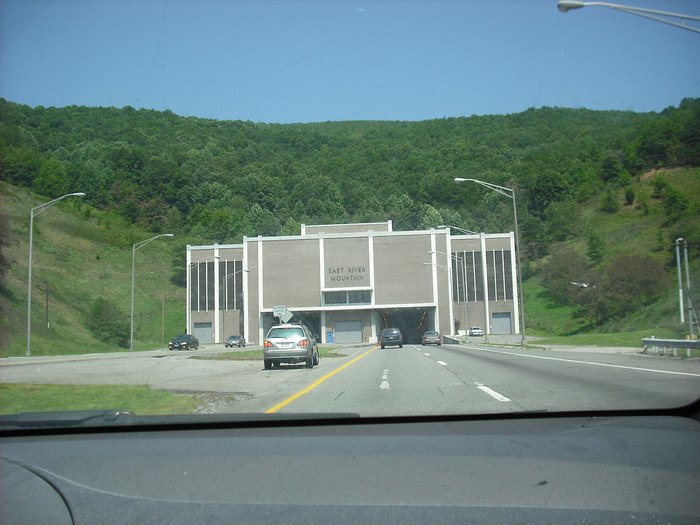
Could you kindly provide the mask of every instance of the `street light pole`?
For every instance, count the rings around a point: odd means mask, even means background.
[[[222,337],[225,338],[225,322],[226,312],[228,308],[228,279],[240,273],[247,272],[248,274],[249,270],[247,269],[242,269],[233,272],[224,276],[224,302],[223,300],[224,307],[222,310]],[[238,306],[235,302],[236,301],[235,294],[235,281],[234,283],[234,306]]]
[[[131,284],[131,302],[130,325],[130,339],[129,350],[133,350],[134,328],[134,305],[135,283],[135,255],[136,251],[151,242],[161,237],[173,237],[173,234],[161,234],[148,239],[132,245],[132,261]]]
[[[32,263],[33,231],[33,222],[34,216],[38,215],[66,197],[75,196],[83,197],[86,194],[82,192],[74,192],[49,201],[31,209],[30,214],[29,237],[28,279],[28,297],[27,320],[27,339],[26,356],[31,356],[31,310],[32,288]]]
[[[677,22],[668,19],[679,19],[681,22],[687,20],[700,21],[700,17],[683,14],[664,11],[605,2],[589,2],[573,0],[559,0],[557,7],[562,13],[566,13],[571,10],[592,6],[607,7],[611,9],[642,17],[683,29],[694,32],[700,33],[700,29]]]
[[[479,233],[468,230],[458,227],[451,225],[439,225],[435,227],[438,229],[454,229],[459,231],[462,233],[470,235],[479,235]]]
[[[522,281],[521,268],[521,259],[520,254],[521,248],[520,244],[517,211],[515,192],[513,188],[509,188],[490,183],[475,179],[458,178],[453,178],[456,183],[465,182],[474,182],[512,199],[513,207],[515,231],[516,253],[519,298],[520,306],[520,314],[519,318],[520,322],[521,342],[521,346],[526,346],[524,305]],[[488,323],[488,319],[485,321]]]

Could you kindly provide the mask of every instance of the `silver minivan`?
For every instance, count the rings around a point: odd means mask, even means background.
[[[278,366],[282,363],[306,363],[307,369],[319,364],[319,353],[316,340],[306,326],[297,324],[284,324],[271,327],[263,343],[264,367],[267,371],[273,366]]]

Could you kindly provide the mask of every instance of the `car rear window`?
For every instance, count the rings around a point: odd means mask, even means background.
[[[294,327],[290,328],[272,328],[268,333],[268,338],[301,338],[305,337],[305,335],[302,328]]]

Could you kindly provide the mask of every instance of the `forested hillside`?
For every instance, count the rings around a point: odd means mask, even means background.
[[[664,176],[648,178],[657,170],[700,167],[700,99],[685,99],[677,107],[654,113],[552,108],[531,109],[518,114],[439,119],[419,122],[334,122],[282,125],[179,117],[173,113],[127,108],[32,108],[0,99],[0,175],[4,181],[50,199],[71,191],[86,192],[85,202],[100,211],[116,213],[141,230],[176,233],[175,258],[181,257],[184,243],[240,242],[243,236],[297,234],[300,224],[394,220],[395,230],[422,229],[445,223],[476,231],[512,231],[512,202],[477,185],[453,183],[453,177],[475,178],[516,188],[526,277],[538,276],[552,251],[558,257],[561,241],[583,253],[587,269],[601,271],[614,255],[624,255],[624,244],[612,250],[598,249],[611,242],[599,220],[633,209],[641,217],[660,212],[651,235],[668,257],[658,257],[668,268],[673,238],[688,238],[693,258],[700,247],[697,170],[683,171],[692,184],[683,186]],[[588,321],[600,325],[600,317]]]

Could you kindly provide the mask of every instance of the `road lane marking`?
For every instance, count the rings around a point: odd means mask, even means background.
[[[442,361],[437,361],[440,365],[444,366],[448,366],[446,365],[448,364]]]
[[[700,374],[685,372],[679,372],[645,368],[594,362],[593,362],[544,356],[530,355],[517,353],[478,348],[472,347],[468,347],[474,350],[478,350],[486,352],[509,355],[530,358],[559,361],[577,364],[584,364],[589,365],[624,369],[656,373],[685,376],[700,377]]]
[[[424,355],[430,357],[430,353],[424,353]]]
[[[380,389],[385,390],[386,390],[390,389],[390,385],[388,381],[388,374],[389,370],[385,369],[383,372],[382,378],[382,382],[379,387]]]
[[[376,350],[376,348],[373,348],[348,362],[325,375],[283,401],[265,411],[266,414],[272,414],[283,408],[302,396],[313,390],[328,379]]]
[[[503,402],[508,402],[512,400],[504,396],[490,388],[480,383],[476,382],[474,384],[481,390],[497,400]]]

